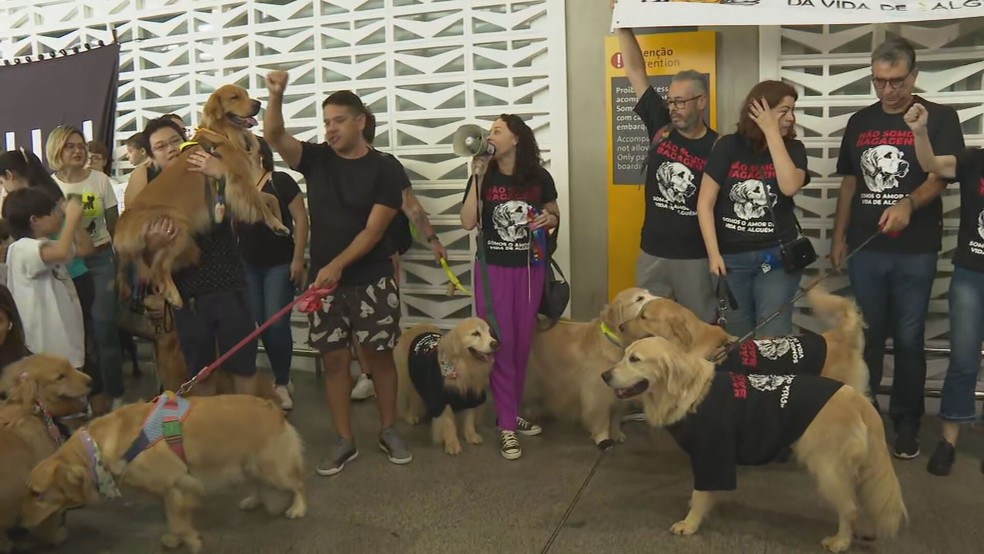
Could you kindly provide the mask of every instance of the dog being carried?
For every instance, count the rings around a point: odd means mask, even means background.
[[[183,302],[172,278],[172,272],[199,263],[200,251],[194,240],[194,235],[204,232],[214,223],[221,222],[226,212],[226,204],[235,220],[247,223],[264,223],[277,234],[284,235],[290,233],[279,219],[279,207],[275,197],[258,191],[257,183],[264,174],[260,163],[258,140],[248,129],[256,124],[255,116],[261,107],[259,101],[251,99],[245,89],[234,85],[225,85],[214,92],[205,105],[203,123],[193,139],[190,147],[184,149],[176,163],[171,164],[131,201],[117,222],[114,243],[120,261],[118,281],[122,297],[130,296],[128,268],[135,263],[140,279],[154,284],[169,303],[180,308]],[[202,148],[221,160],[227,172],[221,183],[213,183],[203,175],[189,170],[188,157]],[[147,244],[146,235],[150,226],[164,219],[174,221],[174,238],[159,246]]]

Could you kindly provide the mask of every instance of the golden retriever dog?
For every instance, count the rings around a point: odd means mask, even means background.
[[[857,390],[834,380],[812,375],[748,375],[717,370],[711,362],[659,336],[637,341],[627,348],[621,361],[601,376],[620,398],[641,398],[646,418],[653,427],[665,427],[690,457],[695,482],[689,514],[670,529],[675,535],[694,535],[712,506],[714,492],[737,489],[737,466],[768,464],[781,450],[791,446],[796,457],[816,479],[820,493],[836,510],[840,521],[836,535],[823,539],[822,546],[831,552],[844,552],[852,544],[852,536],[871,538],[894,536],[907,516],[899,484],[886,447],[883,422],[871,403]]]
[[[30,527],[75,506],[93,504],[116,484],[132,486],[157,495],[163,499],[168,528],[161,540],[166,547],[174,548],[183,543],[193,552],[201,551],[203,541],[192,523],[192,512],[201,496],[225,485],[246,480],[254,487],[252,493],[239,504],[242,509],[254,509],[263,503],[272,514],[276,508],[271,502],[274,491],[286,491],[292,494],[292,503],[284,514],[291,519],[305,516],[304,466],[302,441],[281,410],[271,402],[247,395],[188,398],[191,407],[182,423],[182,434],[186,461],[175,454],[163,439],[141,452],[128,465],[122,457],[140,434],[155,405],[150,403],[131,404],[96,419],[73,435],[58,451],[35,467],[28,481],[30,493],[23,510],[24,525]]]
[[[481,444],[482,438],[475,429],[476,412],[485,402],[494,355],[500,345],[483,319],[471,317],[464,320],[443,336],[437,327],[425,324],[417,325],[402,334],[394,350],[394,360],[397,368],[398,384],[397,406],[399,416],[408,423],[416,424],[427,419],[431,420],[432,438],[435,444],[442,444],[446,453],[457,456],[462,450],[457,431],[456,415],[461,414],[464,439],[470,444]]]
[[[250,98],[246,90],[236,85],[224,85],[212,94],[204,107],[203,122],[192,141],[198,144],[187,149],[132,201],[117,222],[114,245],[119,257],[118,281],[122,298],[130,295],[127,271],[131,263],[136,264],[140,279],[153,283],[167,300],[176,307],[182,307],[182,300],[171,277],[173,271],[199,263],[200,252],[194,241],[194,235],[205,231],[224,214],[226,204],[235,220],[250,223],[263,222],[276,233],[286,235],[289,230],[280,222],[276,199],[259,191],[256,185],[264,173],[261,166],[257,139],[248,129],[257,123],[254,117],[260,109],[260,102]],[[203,174],[190,171],[187,159],[191,154],[203,148],[222,161],[226,169],[224,200]],[[149,226],[165,217],[174,221],[176,231],[173,239],[154,252],[147,246],[146,235]]]
[[[634,317],[650,301],[657,298],[643,288],[629,288],[619,293],[601,311],[598,317],[588,322],[562,321],[548,330],[538,331],[534,336],[529,362],[525,405],[530,412],[542,410],[555,417],[579,420],[587,430],[595,444],[602,448],[610,448],[614,441],[622,442],[625,438],[620,429],[620,417],[624,407],[599,378],[600,374],[621,358],[623,351],[622,342],[617,330],[622,322]]]
[[[61,439],[61,432],[56,423],[58,418],[74,415],[84,408],[91,384],[89,377],[71,366],[67,359],[48,355],[38,354],[23,359],[5,368],[2,380],[7,399],[0,407],[0,508],[0,551],[8,553],[13,545],[7,537],[7,532],[20,524],[22,503],[27,499],[29,492],[26,483],[33,467],[56,451],[55,435]],[[31,529],[33,535],[46,543],[56,544],[64,541],[65,535],[59,518],[47,518]]]
[[[818,287],[808,292],[808,298],[816,314],[833,328],[821,334],[805,331],[798,335],[783,337],[748,340],[731,351],[726,359],[719,361],[719,369],[747,373],[806,373],[824,376],[852,386],[863,394],[868,394],[869,384],[868,368],[863,358],[864,344],[864,320],[854,300],[830,293]],[[738,340],[719,326],[703,322],[694,313],[669,299],[661,298],[647,304],[637,316],[621,326],[621,331],[629,342],[647,337],[656,336],[666,338],[682,349],[706,358],[712,357],[722,348]]]
[[[163,390],[175,392],[189,377],[188,367],[182,352],[176,331],[163,324],[163,316],[165,308],[163,298],[159,295],[148,295],[143,298],[143,303],[151,317],[159,321],[160,332],[156,334],[154,340],[156,374]],[[189,396],[203,396],[227,394],[235,394],[235,388],[232,376],[220,367],[189,391]],[[274,382],[270,376],[257,372],[255,396],[279,403],[279,398],[276,394]],[[216,351],[216,360],[221,355]]]

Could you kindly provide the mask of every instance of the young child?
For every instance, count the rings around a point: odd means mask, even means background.
[[[66,266],[75,256],[73,238],[82,218],[82,205],[78,199],[72,197],[64,203],[64,212],[50,195],[35,187],[10,191],[2,207],[2,217],[7,223],[14,241],[7,249],[7,283],[22,317],[27,348],[33,352],[64,356],[78,369],[85,365],[85,346],[83,318],[79,298]],[[57,233],[57,241],[46,238]]]

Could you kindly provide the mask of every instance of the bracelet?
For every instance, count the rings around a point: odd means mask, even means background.
[[[430,243],[434,241],[439,241],[439,238],[435,235],[431,235],[426,238],[427,242]]]

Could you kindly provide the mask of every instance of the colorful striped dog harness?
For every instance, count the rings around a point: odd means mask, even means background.
[[[143,451],[153,446],[160,440],[164,439],[170,448],[183,462],[187,462],[183,442],[183,434],[182,423],[190,411],[191,405],[188,400],[169,391],[164,393],[156,399],[154,410],[147,417],[139,435],[134,441],[123,457],[128,464]]]

